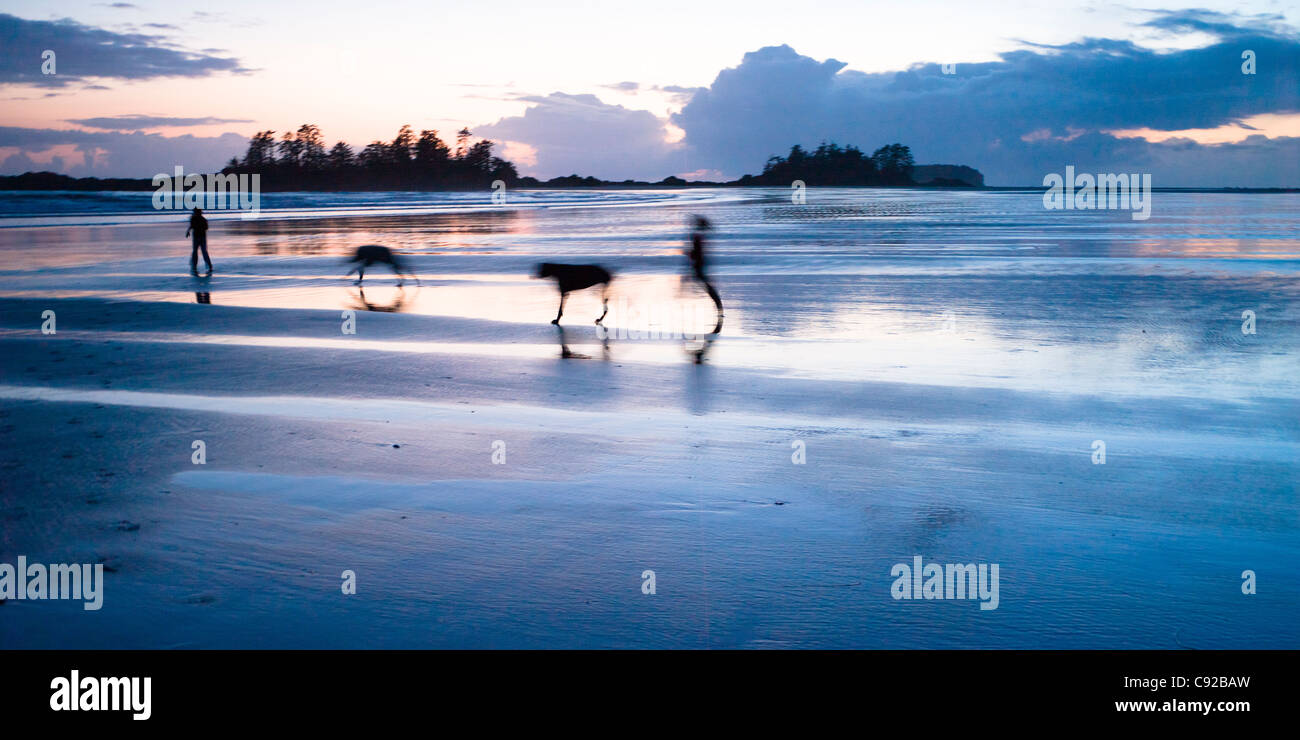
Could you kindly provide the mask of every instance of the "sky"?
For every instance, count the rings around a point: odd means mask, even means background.
[[[1152,173],[1156,186],[1297,186],[1300,178],[1300,0],[1124,5],[1102,2],[1019,3],[814,1],[676,2],[392,2],[42,2],[2,0],[0,15],[0,175],[44,169],[75,175],[147,177],[175,169],[210,172],[244,151],[251,133],[315,123],[330,144],[343,139],[358,149],[373,140],[390,140],[402,124],[438,130],[449,141],[463,125],[492,140],[523,174],[545,177],[575,173],[608,179],[729,178],[759,171],[769,156],[831,140],[869,150],[896,141],[910,145],[917,162],[973,165],[991,185],[1039,185],[1044,175],[1073,164],[1078,171]],[[42,52],[55,51],[55,74],[42,74]],[[1246,51],[1253,57],[1254,74],[1242,74]]]

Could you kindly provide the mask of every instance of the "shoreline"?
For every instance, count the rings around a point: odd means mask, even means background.
[[[600,190],[647,190],[716,188],[761,190],[788,187],[776,185],[754,185],[725,182],[641,183],[604,182],[591,185],[546,185],[514,186],[511,190],[529,191]],[[807,184],[809,188],[825,188],[871,190],[924,190],[988,192],[1044,191],[1046,186],[1022,185],[942,185],[920,184],[894,185],[819,185],[815,182]],[[491,193],[491,188],[468,189],[464,188],[380,188],[344,190],[312,189],[285,190],[264,188],[262,192],[287,194],[296,193],[327,194],[370,193]],[[1152,186],[1152,192],[1186,193],[1246,193],[1283,194],[1300,193],[1300,187],[1208,187]],[[157,189],[148,179],[141,179],[138,187],[125,189],[112,187],[68,189],[54,188],[30,189],[6,187],[0,182],[0,193],[151,192]]]

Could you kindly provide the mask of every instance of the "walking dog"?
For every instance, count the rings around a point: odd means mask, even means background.
[[[608,300],[609,284],[612,279],[611,274],[603,268],[596,265],[574,265],[555,263],[543,263],[538,266],[537,278],[556,278],[561,296],[559,308],[556,318],[550,323],[558,325],[569,293],[598,285],[603,285],[602,296],[604,311],[596,320],[599,325],[608,313]]]
[[[350,276],[354,272],[358,273],[356,284],[360,284],[364,278],[365,269],[376,263],[387,263],[398,277],[398,285],[402,284],[405,277],[414,275],[408,271],[405,264],[388,248],[380,245],[365,245],[357,248],[355,254],[347,263],[358,263],[344,277]]]

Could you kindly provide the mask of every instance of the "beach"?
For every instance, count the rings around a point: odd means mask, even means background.
[[[1300,211],[1293,195],[1155,192],[1146,222],[1121,211],[1046,211],[1037,191],[811,188],[803,205],[776,187],[522,192],[497,205],[488,193],[332,195],[270,194],[258,219],[209,212],[213,276],[190,276],[184,213],[149,213],[148,194],[0,197],[0,466],[0,560],[104,564],[103,607],[90,612],[74,601],[12,599],[0,604],[0,648],[1300,648],[1300,550]],[[895,598],[895,566],[924,562],[998,565],[997,608],[975,598]],[[615,273],[604,329],[598,289],[572,295],[557,330],[555,284],[531,277],[538,262],[598,263]],[[713,307],[682,257],[692,214],[712,220],[710,272],[725,305],[725,323],[715,335]],[[367,243],[392,247],[419,277],[400,286],[382,265],[367,271],[363,290],[343,277],[352,250]]]

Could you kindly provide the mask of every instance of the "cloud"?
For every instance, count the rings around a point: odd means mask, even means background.
[[[211,138],[188,135],[171,137],[146,133],[92,132],[70,129],[37,129],[0,126],[0,150],[17,149],[0,166],[0,174],[18,174],[35,169],[51,169],[76,176],[125,177],[151,177],[155,174],[172,172],[175,166],[182,165],[187,171],[204,172],[218,171],[233,156],[243,155],[248,143],[247,137],[232,132]],[[76,165],[33,165],[33,160],[42,160],[45,152],[66,150],[76,153],[82,161]]]
[[[957,65],[955,74],[944,75],[938,64],[920,64],[903,71],[871,74],[845,69],[844,62],[806,58],[787,46],[768,47],[746,54],[739,66],[721,71],[709,87],[696,93],[671,121],[685,132],[683,143],[694,166],[736,174],[756,171],[769,156],[787,151],[794,142],[812,146],[825,139],[869,149],[895,140],[911,145],[918,162],[968,164],[983,171],[989,184],[1039,184],[1044,174],[1071,164],[1096,171],[1152,171],[1155,182],[1170,185],[1260,185],[1297,184],[1296,141],[1253,137],[1234,145],[1202,145],[1189,141],[1152,143],[1107,135],[1107,131],[1139,129],[1178,131],[1230,125],[1257,114],[1300,112],[1300,41],[1263,19],[1240,21],[1202,10],[1178,13],[1158,13],[1150,23],[1164,29],[1216,33],[1215,42],[1201,48],[1161,52],[1121,40],[1097,39],[1012,51],[995,62]],[[1241,74],[1243,49],[1254,50],[1259,64],[1256,75]]]
[[[1246,16],[1199,9],[1180,10],[1149,10],[1155,17],[1140,25],[1176,33],[1197,32],[1206,33],[1222,40],[1228,40],[1256,33],[1261,33],[1282,39],[1289,34],[1282,15],[1274,14],[1259,14]]]
[[[80,119],[70,119],[66,122],[90,128],[118,131],[129,131],[165,127],[187,127],[233,123],[250,123],[252,119],[228,119],[209,116],[192,118],[153,116],[132,114],[107,117],[100,117]]]
[[[1237,126],[1248,135],[1245,121],[1261,114],[1300,114],[1300,35],[1274,14],[1236,15],[1203,10],[1151,11],[1141,27],[1200,41],[1199,48],[1155,49],[1125,40],[1087,38],[1071,43],[1054,45],[1027,43],[992,62],[956,64],[956,74],[945,74],[939,64],[920,64],[895,72],[866,73],[849,69],[844,61],[806,57],[788,46],[770,46],[745,54],[738,66],[720,71],[708,87],[653,86],[630,82],[607,86],[622,91],[653,91],[675,95],[682,109],[665,120],[650,113],[606,104],[590,95],[517,96],[533,105],[522,114],[475,131],[528,145],[536,154],[535,173],[544,176],[575,172],[611,179],[652,179],[687,170],[720,172],[728,178],[759,171],[766,160],[797,143],[812,147],[826,139],[871,149],[890,142],[909,143],[919,163],[967,164],[983,171],[989,184],[1038,185],[1047,172],[1060,172],[1067,163],[1092,172],[1150,172],[1157,184],[1176,186],[1296,186],[1300,169],[1300,138],[1253,136],[1229,143],[1200,143],[1186,138],[1149,141],[1119,131],[1179,132]],[[1256,75],[1242,74],[1243,51],[1255,52]],[[675,127],[685,136],[676,143],[668,133]]]
[[[692,95],[703,88],[674,85],[648,85],[633,81],[624,81],[618,83],[601,85],[600,87],[622,93],[635,95],[641,92],[648,92],[661,93],[669,100],[676,105],[682,105],[689,101]]]
[[[659,92],[664,93],[674,105],[682,106],[689,102],[692,97],[698,92],[707,88],[697,87],[688,87],[676,85],[657,85],[650,89]]]
[[[191,16],[191,21],[199,23],[218,23],[237,28],[252,28],[264,24],[260,19],[236,16],[229,13],[214,13],[202,11],[194,11]]]
[[[647,111],[606,104],[591,94],[573,95],[556,92],[546,96],[523,96],[519,99],[533,104],[520,116],[503,118],[494,123],[475,127],[475,135],[526,145],[536,152],[536,165],[525,168],[525,172],[543,178],[573,174],[592,175],[599,178],[620,180],[637,176],[659,179],[680,169],[681,161],[676,155],[676,147],[670,143],[665,120]]]
[[[55,165],[42,166],[24,152],[19,151],[0,161],[0,175],[21,174],[27,172],[46,170],[55,171]],[[62,164],[61,157],[58,164]]]
[[[27,20],[8,14],[0,14],[0,84],[34,84],[46,86],[62,86],[89,78],[140,80],[164,77],[203,77],[222,72],[241,74],[249,72],[237,59],[184,50],[171,45],[161,36],[136,33],[118,33],[82,24],[70,19],[51,21]],[[56,75],[42,75],[42,55],[45,50],[55,51]]]

